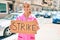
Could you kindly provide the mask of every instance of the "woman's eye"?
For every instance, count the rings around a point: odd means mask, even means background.
[[[29,8],[29,6],[26,7]]]
[[[31,11],[28,12],[31,14]]]
[[[25,6],[24,5],[24,7],[25,7]]]

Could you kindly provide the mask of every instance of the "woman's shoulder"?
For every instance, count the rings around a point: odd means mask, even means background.
[[[20,20],[21,19],[23,18],[23,15],[19,15],[16,19]]]
[[[30,17],[32,20],[36,20],[36,17],[34,15],[30,15]]]
[[[37,18],[35,16],[31,14],[30,17],[35,18]]]

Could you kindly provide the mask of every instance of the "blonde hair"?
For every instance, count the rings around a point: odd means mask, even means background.
[[[24,1],[24,3],[31,4],[31,2],[29,1]]]
[[[30,3],[25,1],[23,5],[24,8],[25,4],[27,4],[30,8]]]

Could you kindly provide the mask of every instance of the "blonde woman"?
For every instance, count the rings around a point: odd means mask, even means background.
[[[37,23],[37,22],[36,18],[31,15],[31,11],[30,4],[26,2],[22,5],[24,6],[24,11],[23,15],[22,15],[18,17],[17,16],[17,20],[28,21],[34,21],[35,19],[36,23]],[[18,36],[18,40],[35,40],[35,34],[23,34],[19,33]],[[38,28],[39,30],[39,27]]]

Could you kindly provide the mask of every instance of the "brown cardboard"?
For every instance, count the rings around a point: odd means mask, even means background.
[[[36,22],[34,21],[28,21],[30,22],[26,21],[14,20],[12,20],[11,23],[10,27],[9,27],[11,32],[14,33],[22,33],[26,34],[24,33],[29,34],[35,34],[37,31],[38,30],[38,26]]]

